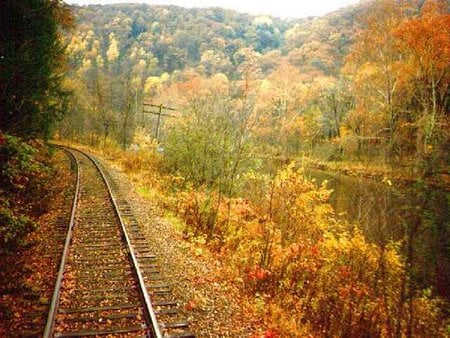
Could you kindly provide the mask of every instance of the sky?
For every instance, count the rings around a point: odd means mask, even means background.
[[[66,0],[67,3],[80,5],[99,4],[122,3],[137,3],[160,4],[165,4],[176,5],[182,7],[219,7],[237,10],[237,11],[257,15],[266,14],[286,18],[299,18],[311,16],[321,16],[328,13],[348,5],[358,3],[360,0]]]

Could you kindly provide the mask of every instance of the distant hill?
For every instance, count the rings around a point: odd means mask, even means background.
[[[343,62],[343,58],[352,42],[356,17],[361,11],[361,6],[354,6],[334,12],[323,17],[313,17],[295,20],[287,20],[266,16],[253,16],[222,8],[190,9],[173,6],[153,6],[142,4],[119,4],[102,6],[98,5],[73,7],[77,25],[69,44],[71,67],[75,72],[84,65],[101,66],[114,60],[116,72],[126,72],[144,60],[150,75],[155,76],[189,68],[193,68],[199,72],[208,75],[220,72],[232,78],[249,53],[257,56],[263,73],[268,73],[284,58],[304,72],[322,73],[326,75],[336,75]]]

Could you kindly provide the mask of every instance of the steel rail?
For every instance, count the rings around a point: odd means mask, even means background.
[[[48,317],[47,323],[43,337],[48,338],[52,336],[54,328],[56,316],[58,310],[61,287],[64,276],[65,267],[70,245],[72,238],[72,231],[74,226],[76,209],[80,188],[80,173],[78,160],[72,151],[78,152],[82,154],[92,162],[98,171],[102,179],[106,186],[110,199],[112,203],[114,212],[120,224],[120,229],[126,244],[129,255],[129,259],[140,291],[143,308],[147,323],[148,336],[154,338],[162,338],[162,336],[157,319],[151,303],[150,297],[145,285],[144,278],[138,264],[138,261],[125,225],[119,210],[118,204],[113,192],[104,172],[96,160],[93,156],[81,150],[72,147],[56,145],[65,151],[76,162],[77,177],[76,192],[74,199],[68,233],[65,244],[62,258]]]
[[[144,309],[150,321],[150,326],[152,333],[152,337],[159,338],[163,337],[160,331],[157,319],[151,303],[150,297],[146,288],[144,278],[138,264],[137,258],[134,250],[124,222],[121,216],[118,205],[113,193],[110,185],[107,179],[105,174],[98,163],[91,155],[77,149],[76,151],[79,151],[92,161],[100,173],[103,180],[106,185],[113,204],[115,213],[120,223],[122,232],[125,238],[129,252],[130,258],[139,284],[139,288],[143,297],[144,303]]]
[[[75,164],[76,173],[76,185],[72,205],[71,215],[69,225],[62,256],[53,294],[46,325],[43,336],[45,338],[49,338],[53,332],[55,320],[59,305],[61,286],[64,276],[65,267],[68,255],[70,244],[72,239],[73,229],[75,222],[75,218],[76,208],[78,203],[78,199],[80,190],[80,176],[79,163],[76,157],[69,151],[62,147],[58,146],[72,159]]]

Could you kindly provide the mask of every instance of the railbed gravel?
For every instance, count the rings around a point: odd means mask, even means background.
[[[167,220],[162,217],[163,210],[151,200],[140,195],[136,191],[139,186],[138,182],[127,175],[116,165],[110,161],[101,158],[97,155],[98,160],[107,168],[118,187],[120,192],[127,200],[136,219],[142,228],[149,247],[156,256],[162,273],[166,280],[172,287],[173,294],[181,303],[184,308],[189,320],[191,330],[199,337],[255,337],[264,336],[263,321],[252,311],[247,308],[248,301],[243,301],[244,296],[241,287],[233,282],[217,278],[222,265],[208,250],[203,250],[201,255],[195,255],[194,245],[185,239]]]

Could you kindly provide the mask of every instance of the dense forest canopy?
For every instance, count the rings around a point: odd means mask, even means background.
[[[354,18],[359,9],[354,9],[335,13],[322,18],[312,18],[293,21],[289,21],[267,16],[256,17],[221,8],[199,9],[187,9],[174,6],[153,6],[133,4],[125,5],[93,6],[74,8],[79,23],[78,32],[72,39],[71,43],[78,53],[74,55],[79,68],[83,59],[94,61],[97,56],[107,61],[107,51],[112,41],[111,33],[118,43],[119,55],[122,61],[130,59],[136,49],[142,49],[147,59],[156,58],[158,63],[152,67],[151,74],[159,76],[165,72],[171,73],[176,70],[180,71],[189,67],[196,68],[207,76],[221,71],[231,78],[235,74],[249,49],[261,55],[276,51],[285,56],[292,53],[291,58],[300,53],[299,49],[303,46],[303,58],[312,62],[311,66],[330,73],[341,66],[345,48],[351,37]],[[99,43],[98,55],[85,55],[85,51],[93,51],[94,43]],[[321,65],[320,61],[325,62],[324,58],[332,58],[328,64]],[[306,55],[314,50],[323,54]],[[298,66],[307,66],[297,59]],[[273,69],[268,65],[265,72]]]

